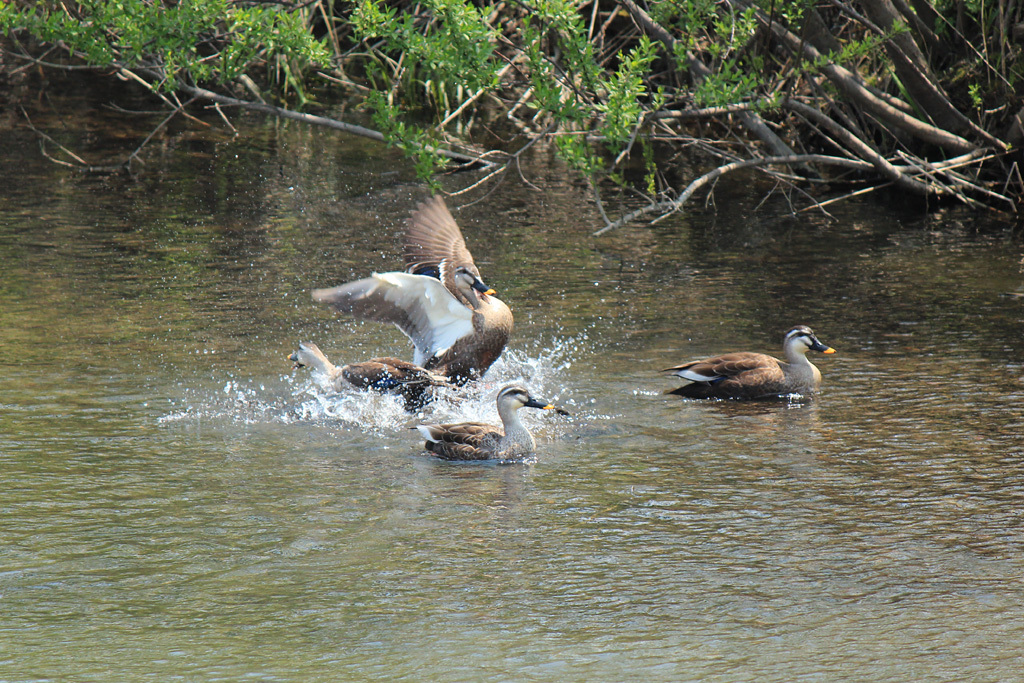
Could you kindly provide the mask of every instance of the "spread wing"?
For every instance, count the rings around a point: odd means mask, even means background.
[[[403,247],[406,272],[437,277],[453,292],[454,286],[451,280],[457,267],[466,267],[475,277],[480,278],[480,274],[466,245],[460,229],[441,196],[435,196],[419,204],[410,217]]]
[[[361,319],[394,324],[411,339],[416,349],[415,363],[422,366],[431,358],[444,352],[463,337],[473,333],[472,312],[458,300],[437,280],[429,276],[392,272],[374,274],[369,278],[350,282],[334,288],[313,290],[314,300],[326,303],[339,312],[349,313]]]

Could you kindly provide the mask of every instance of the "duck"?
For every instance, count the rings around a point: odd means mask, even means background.
[[[783,350],[786,362],[765,354],[749,352],[735,352],[674,366],[664,370],[691,382],[667,393],[698,399],[754,399],[785,396],[791,394],[810,394],[818,391],[821,384],[821,373],[805,356],[811,350],[833,355],[835,350],[820,341],[809,326],[799,325],[788,330],[783,340]]]
[[[312,292],[313,299],[356,318],[394,324],[412,341],[415,350],[413,364],[444,377],[457,387],[481,378],[503,352],[513,329],[513,316],[508,306],[495,295],[496,291],[484,283],[456,223],[442,197],[435,196],[419,204],[408,220],[403,246],[405,271],[374,273],[369,277],[331,288],[317,289]]]
[[[415,427],[425,439],[425,449],[443,460],[464,461],[499,460],[508,462],[522,459],[533,454],[536,448],[534,437],[518,418],[518,409],[525,407],[556,411],[560,414],[569,415],[564,409],[558,408],[549,402],[536,399],[521,385],[511,384],[502,388],[497,395],[496,404],[502,428],[485,423],[473,422],[446,424],[422,424]]]
[[[294,363],[294,368],[310,367],[313,371],[322,375],[331,389],[340,392],[347,385],[362,389],[371,389],[388,393],[395,393],[404,399],[406,410],[412,412],[425,406],[433,397],[434,387],[450,386],[447,378],[401,359],[390,357],[380,357],[361,362],[347,364],[340,367],[333,364],[314,342],[301,342],[298,349],[287,358]]]

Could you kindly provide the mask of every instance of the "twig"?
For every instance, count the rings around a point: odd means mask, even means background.
[[[352,88],[361,92],[371,92],[372,89],[368,87],[355,82],[349,79],[341,78],[326,73],[322,71],[317,71],[316,74],[320,77],[330,82]]]
[[[902,151],[898,154],[909,163],[918,167],[927,175],[931,176],[936,173],[942,173],[949,179],[952,184],[1009,204],[1011,212],[1016,213],[1016,203],[1010,198],[987,189],[969,181],[958,174],[952,172],[947,168],[943,169],[922,159],[914,157]],[[979,204],[976,200],[957,192],[957,196],[967,204]]]
[[[818,110],[795,100],[787,99],[783,106],[808,118],[827,129],[830,133],[840,139],[844,145],[862,159],[869,162],[883,176],[910,190],[926,195],[937,189],[906,176],[862,140],[833,120]]]
[[[717,168],[691,182],[675,200],[659,202],[650,206],[635,210],[592,234],[597,236],[634,220],[640,216],[657,211],[664,211],[666,215],[678,210],[697,190],[727,173],[744,168],[772,165],[789,165],[809,163],[829,164],[864,170],[871,169],[872,165],[867,162],[839,157],[823,155],[812,154],[778,157],[767,157],[734,162]]]
[[[129,168],[132,161],[137,158],[141,151],[157,132],[163,128],[172,119],[181,112],[183,108],[192,102],[191,100],[184,104],[181,109],[172,110],[147,136],[129,156],[125,162],[125,166]]]
[[[22,113],[26,120],[28,126],[36,135],[54,145],[66,154],[83,166],[90,166],[87,162],[47,134],[35,127],[24,107],[19,105]],[[66,164],[67,162],[62,162]]]
[[[450,121],[457,117],[471,104],[489,91],[485,88],[480,88],[434,128],[441,131]],[[505,65],[498,73],[498,78],[502,78],[512,67],[515,60]],[[520,58],[517,55],[516,59]]]
[[[689,119],[706,118],[725,115],[742,111],[748,111],[755,108],[758,103],[754,102],[747,102],[722,106],[697,109],[669,110],[662,110],[649,115],[658,120],[667,119]]]
[[[230,121],[225,114],[218,103],[213,103],[211,106],[218,114],[227,126],[231,129],[232,133],[237,134],[237,130]]]
[[[639,119],[630,136],[628,143],[615,159],[612,165],[617,166],[621,163],[624,158],[630,154],[638,135],[643,127],[646,120],[646,112],[641,112]]]
[[[825,201],[817,202],[813,205],[808,206],[798,210],[798,213],[827,206],[832,204],[892,186],[893,182],[887,182],[860,189]]]
[[[598,189],[589,175],[586,177],[588,186],[591,190],[596,206],[605,224],[606,229],[610,227],[612,223],[606,212]]]

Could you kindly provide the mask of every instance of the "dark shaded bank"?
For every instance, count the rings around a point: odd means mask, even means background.
[[[748,168],[764,174],[800,208],[821,211],[848,197],[890,188],[937,206],[954,201],[1016,221],[1022,184],[1019,168],[1024,104],[1018,83],[1024,74],[1019,35],[1024,29],[1024,7],[1017,1],[997,6],[878,0],[823,4],[734,0],[719,3],[549,2],[538,8],[527,3],[388,2],[278,4],[204,0],[184,6],[168,3],[94,3],[14,2],[0,9],[5,87],[15,92],[29,70],[44,83],[54,72],[87,70],[142,93],[163,112],[122,163],[128,167],[145,158],[145,148],[166,126],[212,115],[227,130],[239,110],[249,109],[393,143],[405,151],[418,175],[432,183],[443,169],[473,168],[460,187],[492,188],[503,181],[520,181],[527,149],[548,148],[591,186],[604,230],[674,211],[707,192],[721,176]],[[66,164],[92,166],[76,149],[61,149],[51,130],[37,129],[42,146]]]

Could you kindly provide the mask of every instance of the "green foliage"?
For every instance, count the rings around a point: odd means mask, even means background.
[[[76,3],[44,1],[21,6],[9,1],[0,0],[0,29],[5,33],[16,31],[29,34],[43,43],[60,44],[88,63],[97,66],[143,67],[161,70],[166,88],[171,89],[175,80],[228,82],[251,70],[258,64],[274,59],[290,61],[298,68],[307,65],[329,63],[330,56],[323,43],[310,34],[299,12],[268,4],[251,6],[229,0],[194,0],[168,4],[146,0],[81,0]]]
[[[665,119],[651,116],[670,103],[674,109],[742,104],[767,112],[786,94],[847,98],[821,73],[833,64],[842,64],[873,86],[916,106],[900,82],[884,47],[895,34],[914,30],[900,21],[880,36],[853,16],[811,0],[754,0],[755,8],[719,0],[670,0],[642,3],[659,29],[638,31],[622,5],[574,0],[525,0],[507,4],[493,0],[364,0],[273,3],[253,0],[0,0],[0,30],[19,37],[28,34],[46,46],[61,46],[86,63],[104,67],[145,67],[163,74],[166,90],[188,82],[228,83],[262,68],[274,77],[280,88],[304,94],[310,66],[328,64],[327,39],[344,63],[346,81],[361,79],[368,92],[364,103],[389,142],[407,151],[420,177],[429,181],[443,164],[434,147],[443,134],[439,121],[458,108],[468,129],[486,102],[515,107],[508,115],[530,135],[546,137],[569,166],[594,182],[636,180],[636,158],[640,157],[646,193],[654,195],[662,178],[649,136],[666,128]],[[981,0],[938,0],[939,26],[959,54],[949,58],[934,50],[932,69],[949,68],[940,84],[958,104],[984,110],[984,104],[1006,99],[1006,117],[1023,105],[1014,87],[1024,79],[1023,48],[1002,37],[998,12]],[[824,20],[840,48],[813,60],[779,47],[760,25],[763,15],[805,38],[804,24],[813,10]],[[684,78],[692,58],[707,66],[695,81]],[[476,105],[460,108],[473,95]],[[431,116],[435,127],[423,127]]]
[[[628,141],[641,120],[643,112],[642,101],[648,93],[645,77],[651,64],[657,56],[656,46],[644,35],[636,47],[621,56],[618,69],[611,75],[600,79],[606,94],[604,101],[597,103],[596,109],[604,114],[600,130],[609,142],[616,147]]]
[[[746,69],[736,60],[729,60],[723,64],[719,70],[714,72],[704,79],[693,92],[696,105],[704,107],[722,106],[742,102],[753,97],[761,84],[761,80],[753,70]]]
[[[648,195],[652,197],[657,195],[657,163],[655,157],[654,145],[648,140],[643,140],[641,143],[641,149],[643,156],[645,171],[645,190]]]
[[[817,0],[788,0],[781,2],[774,0],[758,0],[762,10],[770,13],[774,12],[775,17],[779,19],[791,27],[797,27],[801,25],[805,14],[815,6]]]
[[[651,8],[652,18],[661,25],[671,29],[677,40],[675,57],[678,63],[685,63],[685,51],[696,49],[703,42],[704,32],[704,27],[711,23],[716,16],[716,3],[712,0],[690,0],[685,2],[671,2],[655,3]]]
[[[740,13],[720,12],[712,0],[692,0],[685,2],[669,2],[656,5],[659,18],[676,29],[677,39],[674,56],[677,64],[687,64],[689,52],[700,51],[711,68],[711,74],[699,83],[693,94],[697,106],[722,106],[755,99],[766,87],[765,59],[746,48],[756,35],[758,25],[755,8],[749,8]],[[800,16],[804,10],[805,2],[776,3],[780,9],[784,8],[791,16]]]
[[[397,8],[386,6],[383,0],[358,0],[350,20],[356,38],[365,42],[375,39],[383,40],[383,53],[402,58],[406,78],[417,78],[424,82],[438,82],[452,87],[459,85],[473,89],[492,88],[497,84],[497,73],[500,67],[492,58],[496,33],[487,23],[480,9],[459,0],[428,0],[421,5],[430,15],[430,21],[421,20],[412,14],[399,14]]]
[[[560,155],[571,167],[596,180],[605,170],[604,162],[587,141],[586,136],[592,134],[602,139],[611,153],[621,151],[634,137],[643,120],[646,102],[649,109],[652,99],[659,107],[664,100],[662,91],[651,92],[648,82],[651,65],[658,56],[658,48],[648,37],[642,36],[633,48],[619,53],[615,70],[610,72],[599,64],[585,25],[574,3],[563,0],[545,0],[533,6],[531,14],[523,23],[523,36],[535,107],[562,132],[554,139]]]
[[[597,176],[604,168],[602,160],[594,154],[593,150],[586,140],[583,134],[571,134],[567,135],[559,135],[554,138],[555,144],[563,160],[572,168],[592,178]]]
[[[981,109],[984,104],[981,93],[981,86],[977,83],[973,83],[968,86],[968,93],[972,103],[972,106],[976,109]]]
[[[363,67],[376,88],[367,95],[366,106],[372,112],[375,124],[390,143],[404,150],[412,159],[418,177],[435,185],[434,175],[444,166],[444,161],[435,151],[434,142],[429,132],[404,120],[404,112],[418,110],[420,93],[436,102],[446,103],[466,89],[492,89],[498,85],[498,72],[501,66],[494,58],[494,45],[498,34],[488,24],[481,10],[461,0],[429,0],[419,5],[428,14],[421,16],[402,12],[380,0],[357,0],[350,21],[353,37],[367,45],[380,42],[370,52],[371,57]]]
[[[589,109],[580,97],[580,93],[573,88],[573,82],[565,78],[564,72],[552,61],[548,58],[542,47],[544,29],[528,19],[524,23],[523,31],[529,76],[534,98],[535,106],[542,111],[547,112],[559,124],[575,128],[587,118]]]

